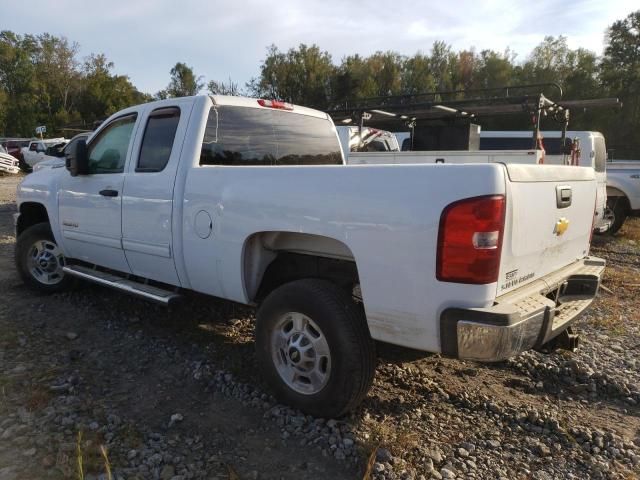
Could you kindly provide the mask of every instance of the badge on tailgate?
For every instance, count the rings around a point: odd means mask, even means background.
[[[563,217],[561,217],[556,223],[555,225],[554,232],[557,236],[561,236],[565,233],[569,226],[569,220]]]

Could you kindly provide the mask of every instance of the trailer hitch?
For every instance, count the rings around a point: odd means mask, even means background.
[[[579,334],[573,332],[570,326],[558,335],[538,348],[536,350],[542,353],[551,353],[559,349],[567,350],[573,352],[577,350],[579,343]]]

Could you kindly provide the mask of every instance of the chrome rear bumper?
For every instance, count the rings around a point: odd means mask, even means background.
[[[449,308],[442,313],[440,324],[442,354],[465,359],[490,362],[504,360],[526,350],[541,347],[568,328],[589,305],[593,300],[599,288],[600,280],[606,264],[605,260],[595,257],[587,257],[545,277],[497,298],[493,306],[487,308],[469,309]]]

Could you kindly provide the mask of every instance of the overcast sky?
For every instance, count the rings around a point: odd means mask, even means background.
[[[115,64],[115,73],[128,75],[140,90],[153,94],[168,85],[170,68],[178,61],[185,62],[208,81],[232,79],[241,85],[257,75],[268,45],[273,44],[284,50],[302,43],[319,45],[321,49],[329,51],[337,64],[344,55],[356,53],[367,55],[379,50],[393,50],[409,56],[419,51],[428,52],[434,40],[444,40],[457,50],[466,48],[504,50],[509,47],[521,62],[546,35],[566,35],[572,48],[583,47],[601,54],[606,27],[640,7],[638,0],[470,0],[431,1],[279,0],[269,2],[237,0],[200,1],[196,0],[91,0],[0,0],[0,30],[37,34],[45,32],[64,36],[80,44],[80,54],[103,53]]]

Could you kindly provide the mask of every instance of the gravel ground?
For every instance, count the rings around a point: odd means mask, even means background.
[[[0,476],[0,480],[47,478],[103,478],[126,479],[170,479],[212,478],[249,479],[330,478],[419,479],[423,478],[532,479],[639,478],[640,474],[640,254],[640,219],[631,219],[617,237],[595,237],[592,251],[609,261],[602,292],[577,325],[582,342],[577,353],[558,352],[548,355],[531,352],[499,364],[485,365],[379,345],[380,363],[373,389],[361,407],[345,419],[316,419],[277,404],[256,372],[252,343],[253,309],[193,294],[183,305],[169,310],[98,287],[83,285],[67,293],[41,297],[25,290],[13,267],[14,236],[11,215],[14,209],[16,177],[0,177]]]

